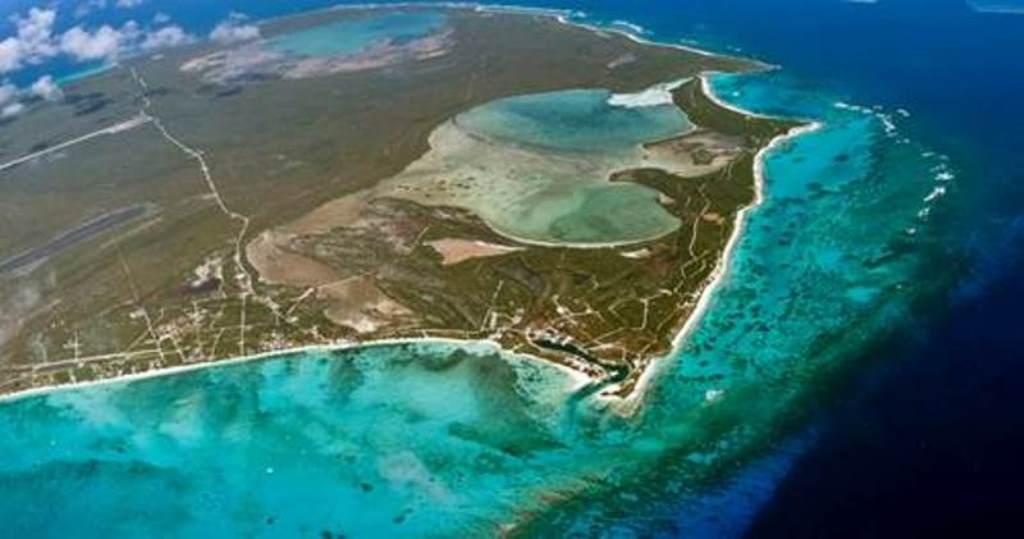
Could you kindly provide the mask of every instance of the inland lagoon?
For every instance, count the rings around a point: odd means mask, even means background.
[[[407,197],[424,204],[450,204],[473,210],[499,233],[529,244],[569,244],[587,247],[632,243],[653,239],[676,230],[680,223],[660,204],[658,191],[635,183],[609,181],[615,172],[648,166],[671,168],[673,163],[648,156],[647,145],[688,134],[694,128],[666,90],[667,101],[630,103],[629,96],[618,96],[607,90],[579,89],[503,98],[468,110],[438,128],[431,136],[431,151],[392,181],[398,184],[394,195]]]
[[[299,56],[322,57],[353,55],[363,52],[375,46],[390,44],[400,45],[405,42],[426,36],[442,27],[445,21],[444,15],[438,12],[423,11],[408,13],[388,13],[368,16],[360,19],[335,22],[292,31],[276,36],[269,40],[268,47],[273,50]]]
[[[581,89],[511,97],[498,100],[457,115],[456,124],[472,133],[510,143],[562,152],[629,154],[641,145],[681,135],[692,128],[685,116],[672,102],[670,95],[667,102],[644,103],[632,106],[618,104],[610,90]]]

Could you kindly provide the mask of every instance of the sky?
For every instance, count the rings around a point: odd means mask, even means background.
[[[155,0],[66,0],[62,2],[28,2],[16,0],[0,11],[0,120],[16,116],[26,109],[27,104],[40,100],[59,100],[62,95],[55,78],[58,71],[68,72],[101,64],[108,64],[131,56],[194,43],[205,38],[224,43],[259,38],[259,29],[241,13],[231,13],[204,35],[196,35],[162,12],[152,10]]]

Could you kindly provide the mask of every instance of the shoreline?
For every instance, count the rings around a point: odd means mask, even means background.
[[[93,387],[99,387],[172,376],[218,367],[229,367],[247,363],[282,359],[288,355],[319,352],[326,353],[403,345],[432,344],[447,345],[459,348],[486,347],[502,355],[518,356],[533,361],[539,361],[563,373],[572,383],[571,393],[593,382],[586,374],[558,363],[539,359],[529,354],[507,350],[496,341],[489,339],[468,340],[440,337],[407,337],[381,339],[362,342],[341,342],[307,345],[218,360],[210,360],[110,378],[38,387],[0,395],[0,405],[34,397],[55,394]]]
[[[105,379],[37,387],[0,395],[0,405],[28,398],[84,388],[125,383],[186,373],[218,366],[228,366],[283,357],[291,354],[314,352],[329,352],[407,344],[445,344],[460,347],[482,345],[490,347],[499,353],[524,357],[546,364],[566,374],[573,383],[571,393],[600,381],[570,367],[525,353],[509,351],[492,339],[469,340],[437,337],[408,337],[355,342],[314,344],[219,360],[212,360]],[[624,398],[605,394],[608,387],[593,395],[597,400],[611,403],[617,410],[629,415],[639,409],[644,396],[667,359],[678,354],[683,341],[690,335],[706,312],[714,293],[727,276],[735,247],[744,230],[748,213],[763,204],[764,164],[766,155],[787,141],[823,128],[822,122],[797,118],[804,124],[774,138],[754,156],[755,200],[737,212],[732,233],[707,284],[701,288],[696,306],[671,341],[672,351],[666,356],[651,360],[640,374],[632,391]],[[655,42],[618,28],[605,28],[568,19],[576,12],[496,4],[450,3],[445,2],[414,4],[405,2],[392,4],[367,4],[336,6],[259,21],[257,25],[281,18],[340,10],[423,7],[429,8],[470,9],[480,12],[506,13],[549,17],[560,23],[600,33],[615,33],[642,45],[675,49],[710,57],[741,58],[711,52],[680,44]],[[714,71],[699,74],[702,92],[717,106],[745,116],[766,119],[781,119],[745,110],[725,102],[713,92],[708,78]],[[764,66],[766,71],[779,68],[755,60],[741,59],[755,65]],[[617,247],[622,245],[591,245],[587,248]],[[625,244],[645,243],[633,241]]]
[[[542,240],[536,240],[526,239],[513,235],[502,230],[485,219],[481,218],[486,223],[488,228],[499,236],[511,242],[530,247],[547,248],[562,248],[584,250],[617,249],[627,247],[641,247],[645,244],[657,241],[676,232],[678,228],[647,238],[614,242],[593,243],[549,242]]]
[[[668,356],[652,361],[638,378],[633,390],[625,399],[619,399],[621,407],[626,414],[633,414],[641,405],[647,392],[659,371],[673,356],[678,356],[684,342],[692,333],[707,311],[715,292],[720,286],[728,275],[735,249],[746,227],[748,214],[761,206],[764,202],[765,160],[769,153],[789,141],[819,130],[825,126],[820,121],[811,121],[788,131],[776,137],[754,156],[755,199],[752,203],[740,209],[734,220],[734,229],[728,240],[717,265],[708,282],[701,291],[696,306],[672,341],[672,350]],[[742,114],[748,114],[740,109],[730,106],[730,109]],[[701,76],[702,84],[707,84],[705,76]],[[710,97],[714,94],[706,92]]]

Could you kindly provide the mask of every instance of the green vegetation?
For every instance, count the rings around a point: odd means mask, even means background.
[[[268,284],[245,258],[244,247],[265,230],[284,230],[325,203],[363,191],[398,173],[426,151],[429,132],[458,112],[503,96],[585,87],[630,92],[707,71],[735,71],[754,67],[742,61],[638,44],[623,37],[567,26],[548,18],[509,14],[486,16],[455,9],[449,12],[450,48],[442,55],[397,66],[297,80],[264,80],[214,87],[180,70],[182,63],[211,50],[190,49],[82,81],[69,88],[65,104],[44,106],[18,119],[17,135],[0,131],[0,156],[5,161],[144,115],[138,127],[97,137],[55,154],[0,172],[0,259],[35,248],[105,212],[144,203],[154,211],[61,251],[30,268],[0,274],[0,392],[128,374],[310,344],[392,337],[494,338],[509,347],[622,381],[620,392],[628,392],[644,364],[667,351],[719,261],[737,211],[753,200],[753,156],[768,140],[793,126],[787,122],[749,118],[716,106],[693,81],[676,91],[677,104],[703,129],[738,139],[737,156],[711,174],[685,179],[654,169],[623,171],[611,180],[642,183],[665,194],[664,207],[684,223],[678,232],[652,242],[613,249],[529,248],[447,265],[430,241],[460,239],[510,245],[467,211],[388,199],[370,200],[357,222],[301,231],[276,245],[286,253],[321,264],[335,280],[301,284]],[[362,329],[339,325],[329,313],[346,309],[356,314],[368,305],[384,318]],[[351,14],[324,13],[282,21],[279,26],[311,25]],[[708,156],[690,149],[696,163]]]

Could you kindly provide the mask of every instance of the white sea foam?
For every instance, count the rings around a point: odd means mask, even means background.
[[[41,395],[50,396],[63,394],[68,391],[82,388],[114,386],[147,379],[160,378],[203,370],[214,367],[218,368],[254,362],[286,358],[294,354],[327,353],[336,351],[359,350],[384,346],[409,345],[447,345],[474,353],[489,353],[500,352],[505,360],[532,356],[509,350],[496,341],[489,339],[475,339],[471,340],[425,336],[418,337],[382,339],[355,342],[342,339],[320,344],[278,349],[222,360],[212,360],[101,379],[81,382],[62,383],[23,390],[7,394],[0,395],[1,404]],[[545,366],[566,376],[568,393],[572,393],[593,382],[591,378],[578,370],[553,362],[544,362]],[[111,355],[130,357],[132,353]]]
[[[870,107],[851,104],[840,101],[833,103],[834,108],[873,116],[877,118],[882,125],[885,135],[891,138],[896,136],[898,129],[894,119],[894,115],[890,114],[884,112],[884,108],[878,105]],[[904,117],[909,117],[909,113],[904,109],[898,109],[896,113]],[[908,143],[909,141],[900,140],[899,143]]]
[[[1024,15],[1024,6],[1018,6],[1012,5],[1008,2],[1001,2],[990,0],[968,0],[967,5],[973,10],[980,13],[996,14],[1001,15]]]
[[[956,177],[944,158],[947,157],[943,155],[938,158],[943,161],[933,167],[929,170],[934,173],[934,180],[941,182],[948,182],[954,180]]]
[[[834,108],[865,114],[872,114],[873,112],[871,108],[863,106],[848,103],[840,101],[838,101],[833,104]]]
[[[891,137],[894,136],[897,131],[897,127],[891,115],[886,114],[882,113],[877,113],[876,116],[882,124],[886,135]]]
[[[504,4],[484,4],[462,3],[445,3],[435,4],[444,7],[464,8],[469,7],[480,12],[507,13],[533,15],[557,17],[578,17],[580,12],[575,12],[571,10],[550,8],[545,8]],[[410,3],[415,7],[416,3]]]
[[[637,24],[633,23],[623,20],[616,20],[612,22],[613,26],[625,28],[629,31],[638,35],[645,35],[649,32],[643,27]]]
[[[705,401],[710,404],[710,403],[714,403],[720,400],[724,397],[725,391],[721,389],[710,389],[705,392]]]
[[[672,92],[677,89],[690,79],[680,79],[680,80],[668,83],[659,84],[651,87],[640,92],[627,94],[614,94],[610,96],[607,102],[610,105],[615,107],[636,108],[648,107],[666,105],[670,105],[674,103]]]
[[[714,293],[727,275],[733,261],[733,253],[746,225],[746,217],[748,213],[762,204],[764,200],[765,162],[767,155],[776,150],[788,141],[822,129],[825,125],[818,121],[811,121],[775,138],[757,153],[754,160],[755,198],[751,204],[740,209],[734,219],[734,229],[727,241],[718,263],[708,280],[697,295],[697,302],[683,326],[673,339],[673,350],[680,350],[683,342],[688,338],[700,322],[707,310]],[[628,415],[634,413],[638,408],[647,389],[665,362],[652,362],[640,376],[632,393],[618,405],[619,412]],[[706,96],[721,107],[752,117],[772,118],[741,109],[722,100],[712,89],[707,76],[699,76]]]
[[[944,186],[937,186],[922,200],[926,203],[929,203],[940,197],[945,195],[947,191]]]

